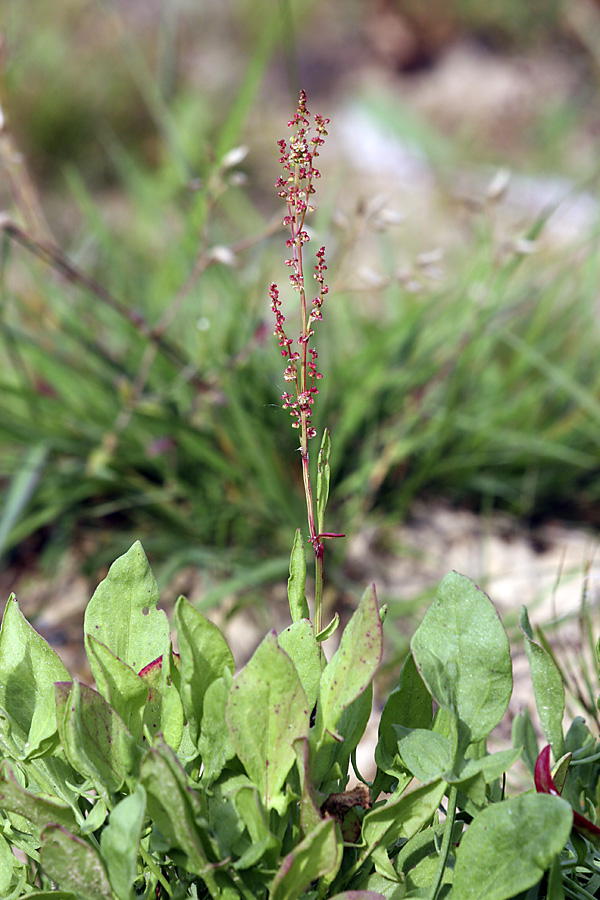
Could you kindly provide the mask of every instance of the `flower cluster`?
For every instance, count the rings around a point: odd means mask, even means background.
[[[304,225],[307,212],[315,211],[308,198],[316,191],[313,182],[320,174],[314,163],[319,154],[319,147],[323,144],[329,119],[315,114],[316,133],[311,135],[305,91],[301,91],[297,111],[287,126],[294,130],[288,146],[283,138],[278,143],[281,156],[279,161],[286,173],[276,181],[280,197],[286,200],[288,209],[283,223],[291,229],[285,246],[291,250],[291,256],[285,263],[292,270],[289,279],[293,289],[300,295],[301,317],[301,329],[295,350],[293,340],[286,335],[277,285],[273,282],[270,289],[271,306],[276,318],[275,334],[287,363],[284,373],[285,380],[294,384],[294,393],[284,392],[282,396],[283,406],[294,418],[293,427],[302,429],[301,450],[307,454],[306,441],[317,434],[311,423],[311,409],[318,391],[315,382],[323,377],[316,367],[317,351],[309,345],[313,333],[312,324],[322,319],[321,307],[328,288],[324,281],[325,263],[325,248],[321,247],[317,253],[314,277],[320,288],[308,313],[303,262],[303,247],[310,239]]]

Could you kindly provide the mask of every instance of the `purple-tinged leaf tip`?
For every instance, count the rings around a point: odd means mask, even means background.
[[[558,789],[552,776],[550,763],[551,755],[551,746],[547,745],[540,753],[537,759],[534,772],[534,780],[537,793],[544,793],[556,796],[562,796]],[[573,815],[573,829],[591,842],[595,846],[600,848],[600,828],[584,816],[574,810]]]
[[[138,674],[141,678],[147,677],[158,670],[162,669],[163,654],[154,660],[149,663],[140,670]],[[180,655],[176,653],[173,653],[173,656],[176,661],[180,661]]]

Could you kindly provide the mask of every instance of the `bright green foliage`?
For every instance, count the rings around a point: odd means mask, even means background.
[[[146,791],[148,812],[158,829],[174,859],[182,862],[191,873],[204,877],[207,885],[213,881],[204,843],[206,839],[197,823],[202,811],[199,797],[187,785],[186,773],[166,745],[159,745],[149,751],[143,761],[140,774],[140,782]]]
[[[525,648],[530,667],[532,683],[541,726],[547,741],[551,744],[555,759],[559,759],[565,752],[562,724],[565,708],[565,691],[560,674],[549,653],[534,639],[526,608],[522,606],[519,617],[519,625],[524,638]]]
[[[24,818],[41,830],[50,823],[57,823],[71,829],[77,829],[78,821],[72,809],[66,804],[59,804],[54,797],[52,800],[39,795],[32,790],[27,790],[18,780],[7,761],[3,760],[0,769],[0,808],[15,813]]]
[[[139,739],[142,733],[142,715],[148,696],[148,686],[131,667],[124,663],[102,643],[90,634],[86,634],[85,638],[87,655],[98,691],[121,717],[133,736]]]
[[[108,877],[99,855],[89,843],[70,833],[61,826],[49,825],[44,830],[41,837],[40,862],[43,869],[52,880],[66,889],[75,892],[79,900],[113,900],[113,894]]]
[[[309,616],[309,611],[305,591],[307,571],[305,549],[301,529],[297,528],[290,559],[290,572],[288,582],[288,597],[291,616],[294,623]]]
[[[123,798],[114,808],[110,814],[107,826],[103,829],[101,837],[101,849],[108,871],[110,881],[118,900],[131,900],[133,884],[137,877],[137,866],[140,838],[145,816],[146,796],[144,789],[140,783],[131,794]]]
[[[107,805],[112,806],[114,797],[129,776],[133,776],[139,763],[140,754],[132,736],[114,709],[94,690],[78,682],[56,682],[56,718],[63,752],[73,768],[89,779]]]
[[[216,626],[198,611],[184,598],[179,597],[175,609],[175,620],[177,627],[182,666],[181,673],[181,693],[184,707],[190,726],[192,740],[196,741],[199,735],[204,697],[208,687],[226,671],[233,672],[234,666],[233,658],[227,643]]]
[[[277,808],[282,812],[286,801],[282,791],[286,776],[294,761],[293,741],[308,736],[310,711],[305,693],[295,666],[278,644],[276,634],[272,631],[263,641],[246,667],[234,680],[227,704],[227,721],[233,745],[246,770],[257,787],[265,809]]]
[[[382,638],[382,629],[374,586],[370,586],[365,592],[355,613],[345,630],[338,649],[321,676],[315,726],[314,742],[317,749],[326,744],[337,739],[337,726],[343,712],[360,696],[370,683],[381,660],[383,643]]]
[[[306,696],[309,709],[313,709],[317,700],[321,675],[321,659],[319,646],[315,636],[313,627],[311,622],[305,618],[295,622],[283,631],[278,638],[279,645],[287,654],[291,658],[298,675]]]
[[[331,443],[329,431],[326,427],[324,431],[322,442],[318,457],[317,478],[317,532],[321,534],[324,530],[324,518],[329,496],[330,476],[330,463]]]
[[[346,794],[352,752],[364,732],[372,707],[372,680],[381,659],[382,629],[375,591],[367,588],[329,663],[323,659],[310,620],[299,618],[279,635],[269,632],[246,666],[234,678],[232,654],[218,629],[181,597],[174,617],[181,658],[173,653],[147,562],[138,544],[116,563],[92,599],[85,625],[99,631],[102,597],[111,611],[111,628],[85,638],[98,690],[65,678],[64,668],[10,600],[0,634],[2,682],[0,792],[0,884],[2,896],[89,900],[133,900],[137,897],[284,900],[380,900],[442,900],[510,900],[529,890],[528,899],[558,900],[564,880],[576,898],[576,878],[557,866],[573,858],[570,835],[574,812],[566,799],[539,793],[504,800],[500,782],[523,748],[489,754],[485,739],[504,713],[511,686],[510,656],[504,630],[488,597],[456,572],[447,577],[416,635],[398,682],[382,711],[375,757],[378,773],[362,794]],[[566,798],[577,801],[577,784],[591,800],[598,775],[594,738],[578,719],[563,742],[583,760],[576,777],[564,764],[554,775]],[[531,761],[537,754],[524,719],[514,735],[523,734]],[[40,722],[35,754],[26,752],[32,721]],[[152,656],[158,648],[164,652],[136,672],[130,664]],[[11,847],[22,849],[30,863],[26,867],[12,854]],[[579,858],[585,860],[585,837],[579,837]],[[448,810],[445,821],[438,821],[440,803]],[[47,692],[53,699],[53,715],[48,714]],[[535,697],[541,699],[545,683],[539,682]],[[543,893],[547,871],[551,893]],[[139,610],[147,597],[148,613]]]
[[[457,573],[451,573],[442,581],[435,600],[412,639],[411,648],[420,675],[438,704],[456,718],[460,738],[468,744],[483,740],[500,721],[506,711],[512,691],[512,670],[508,639],[496,611],[484,593]]]
[[[563,849],[570,835],[573,813],[569,804],[560,798],[541,794],[527,794],[492,806],[479,815],[462,839],[458,850],[451,897],[462,900],[507,900],[537,884]],[[487,858],[487,865],[481,862]]]
[[[203,774],[203,781],[208,785],[215,778],[219,776],[226,763],[234,758],[236,754],[226,722],[226,706],[232,682],[231,674],[226,670],[223,677],[215,680],[208,688],[205,694],[203,709],[203,716],[200,735],[198,743],[198,749],[204,765]]]
[[[53,682],[67,680],[70,676],[58,657],[46,642],[35,631],[22,615],[15,597],[11,596],[7,603],[0,633],[0,709],[4,710],[10,724],[10,733],[5,733],[12,746],[18,746],[18,751],[32,757],[38,752],[43,753],[44,744],[48,745],[56,733],[56,718],[54,714]]]
[[[334,821],[330,819],[321,822],[292,852],[285,857],[272,883],[270,897],[274,900],[294,900],[306,890],[310,883],[325,875],[337,872],[341,863],[341,844]]]
[[[137,541],[127,553],[118,559],[111,567],[105,580],[99,585],[86,609],[84,624],[84,632],[104,644],[121,661],[137,673],[163,653],[169,634],[168,620],[164,611],[156,609],[160,593],[141,544]]]

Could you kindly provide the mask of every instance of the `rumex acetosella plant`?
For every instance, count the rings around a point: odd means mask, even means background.
[[[324,512],[328,497],[330,437],[326,430],[319,456],[319,473],[317,486],[316,515],[309,464],[309,441],[317,435],[310,416],[318,392],[317,383],[323,376],[317,369],[317,351],[311,344],[314,324],[323,319],[322,310],[324,299],[329,289],[325,282],[325,246],[317,250],[313,276],[318,285],[316,297],[309,302],[305,277],[303,247],[310,239],[305,227],[307,214],[315,211],[310,199],[315,192],[314,181],[321,176],[314,164],[326,136],[328,119],[315,115],[315,133],[311,134],[305,93],[301,91],[297,111],[287,126],[294,130],[288,147],[284,139],[279,140],[280,162],[286,174],[278,178],[279,196],[287,202],[287,213],[283,223],[290,228],[291,235],[285,243],[292,256],[285,261],[292,270],[288,280],[299,298],[301,326],[296,342],[286,334],[278,287],[272,282],[270,291],[271,307],[276,319],[276,334],[285,363],[284,380],[292,385],[292,392],[284,392],[282,396],[283,407],[289,411],[294,420],[292,426],[299,431],[303,481],[308,516],[309,542],[315,554],[315,625],[317,636],[321,635],[324,543],[325,538],[344,536],[323,531]],[[303,558],[301,535],[299,530],[295,546],[296,558]],[[307,608],[301,611],[308,614]]]
[[[513,683],[507,635],[489,598],[467,579],[453,572],[445,578],[414,636],[398,682],[381,711],[371,781],[356,770],[356,749],[372,713],[374,677],[383,655],[383,617],[373,585],[366,590],[329,661],[320,648],[337,623],[321,628],[323,552],[328,480],[329,435],[323,437],[313,493],[308,446],[315,436],[310,417],[319,382],[312,333],[326,294],[324,249],[316,255],[316,299],[308,300],[303,257],[316,170],[313,164],[324,139],[326,119],[310,116],[302,93],[288,146],[279,145],[285,174],[278,183],[288,208],[291,283],[300,301],[300,336],[289,340],[276,285],[270,291],[290,391],[282,398],[298,429],[308,512],[308,538],[298,529],[292,551],[288,592],[292,623],[279,634],[271,630],[239,673],[222,632],[182,596],[174,607],[176,649],[148,562],[139,542],[115,562],[88,604],[84,621],[85,645],[95,687],[77,682],[23,616],[14,595],[7,603],[0,633],[0,893],[1,899],[114,900],[185,898],[297,900],[407,899],[497,900],[594,896],[598,874],[594,846],[598,765],[594,739],[579,722],[562,738],[560,693],[547,652],[534,639],[524,612],[522,624],[542,727],[559,765],[552,771],[548,749],[538,754],[533,723],[524,715],[515,722],[515,747],[489,754],[486,739],[506,713]],[[509,800],[505,798],[503,775],[523,752],[537,789]],[[310,616],[306,593],[306,546],[314,553],[316,566],[314,622]]]

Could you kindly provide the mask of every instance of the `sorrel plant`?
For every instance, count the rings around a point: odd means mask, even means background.
[[[324,532],[324,517],[329,485],[329,432],[325,432],[319,456],[316,504],[311,482],[309,443],[317,434],[311,420],[311,413],[318,391],[316,384],[323,376],[317,369],[317,351],[311,344],[314,324],[322,320],[322,306],[329,289],[325,282],[325,246],[317,250],[313,276],[318,285],[318,294],[308,304],[303,249],[310,240],[305,224],[307,214],[315,212],[310,198],[315,192],[314,182],[321,174],[314,164],[327,133],[326,129],[329,119],[315,115],[315,132],[312,136],[305,92],[301,91],[297,111],[287,126],[294,131],[287,146],[285,139],[279,140],[280,162],[286,174],[278,178],[279,196],[288,203],[283,225],[289,226],[291,234],[285,245],[292,252],[286,263],[292,270],[288,280],[300,299],[300,333],[296,342],[286,334],[278,287],[272,282],[270,291],[271,307],[276,319],[276,334],[286,364],[284,379],[293,386],[294,393],[284,392],[282,396],[283,405],[294,419],[292,427],[299,431],[303,481],[308,517],[309,540],[315,555],[315,627],[318,638],[322,631],[323,565],[325,539],[344,535]]]
[[[515,722],[513,747],[490,754],[486,739],[506,713],[512,689],[512,667],[507,635],[489,598],[463,575],[448,574],[414,636],[397,684],[381,711],[371,782],[358,771],[355,754],[372,712],[373,682],[383,651],[383,617],[373,585],[366,589],[329,662],[320,647],[337,622],[321,629],[324,541],[330,536],[323,524],[329,481],[329,434],[325,432],[318,461],[316,499],[311,486],[308,443],[315,437],[310,415],[317,392],[316,350],[309,345],[326,295],[324,249],[316,257],[317,298],[307,302],[303,255],[317,157],[327,120],[316,116],[316,136],[310,137],[305,94],[301,94],[289,148],[279,144],[285,175],[278,186],[288,205],[291,282],[300,299],[301,327],[296,345],[287,337],[276,285],[270,286],[277,332],[292,391],[282,397],[298,431],[308,514],[308,538],[316,564],[315,625],[311,620],[305,594],[305,543],[297,530],[291,557],[288,593],[292,623],[279,634],[271,630],[239,673],[222,632],[182,596],[175,604],[176,653],[153,575],[139,541],[116,561],[88,604],[84,618],[85,647],[96,688],[79,683],[22,615],[14,595],[7,604],[0,631],[0,892],[1,900],[206,900],[559,900],[591,897],[600,887],[600,869],[595,854],[600,833],[594,822],[598,772],[596,742],[577,719],[563,737],[564,690],[549,654],[534,640],[525,610],[521,618],[541,727],[557,762],[553,772],[548,747],[539,753],[532,721],[523,714]],[[530,767],[537,790],[506,800],[504,775],[521,754]],[[358,784],[349,790],[351,766]]]

